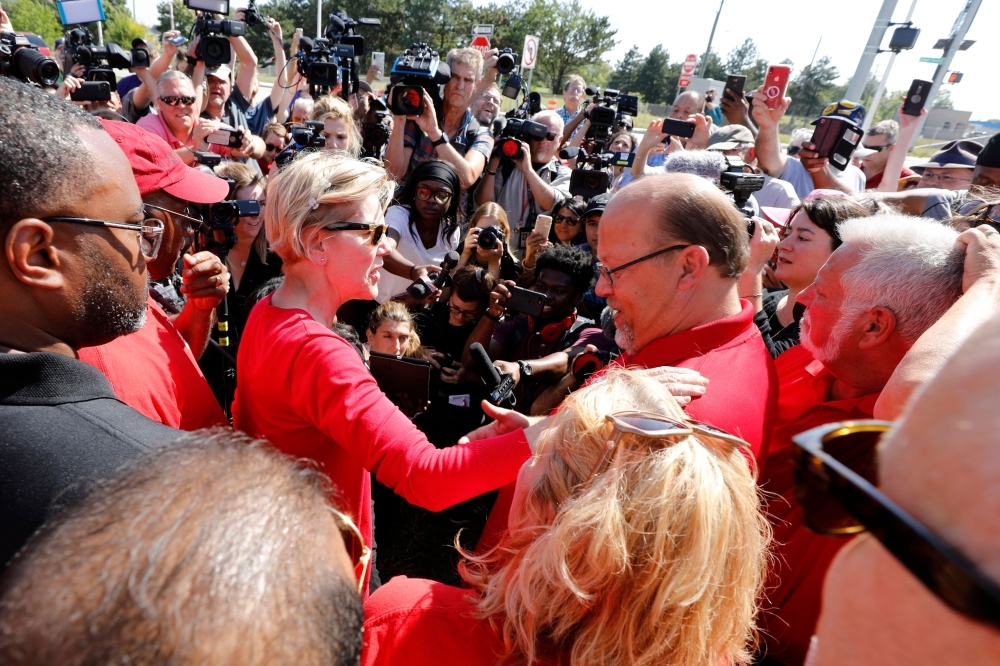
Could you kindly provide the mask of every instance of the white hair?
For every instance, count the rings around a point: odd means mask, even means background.
[[[554,120],[558,126],[557,132],[561,132],[564,127],[564,121],[557,111],[545,109],[535,114],[532,118],[533,121],[538,122],[543,119],[550,118]]]
[[[885,307],[895,314],[897,330],[904,340],[913,342],[948,310],[962,294],[964,252],[956,246],[957,231],[934,221],[897,214],[881,214],[870,217],[847,220],[838,225],[838,230],[845,246],[858,250],[861,254],[859,261],[841,274],[840,283],[844,293],[842,315],[845,320],[853,321],[863,312],[875,307]]]
[[[810,139],[813,133],[813,129],[807,128],[797,128],[791,133],[788,145],[789,148],[794,147],[801,147],[803,142]]]
[[[679,151],[668,155],[664,168],[667,173],[684,173],[696,175],[711,180],[717,184],[725,167],[725,159],[720,151],[702,150],[691,150],[689,151]]]
[[[156,83],[156,92],[158,97],[162,90],[164,84],[170,81],[177,80],[186,81],[191,87],[192,91],[194,90],[191,78],[183,72],[173,69],[168,69],[159,77]]]

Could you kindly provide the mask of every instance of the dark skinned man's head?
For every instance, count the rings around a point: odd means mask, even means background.
[[[537,281],[532,289],[546,295],[545,308],[540,318],[541,321],[556,321],[564,319],[571,314],[593,283],[594,269],[591,254],[573,245],[553,245],[538,256],[536,264]]]
[[[159,280],[172,275],[186,238],[194,232],[198,222],[190,217],[194,214],[189,208],[190,203],[208,204],[219,202],[226,198],[229,188],[225,180],[185,165],[167,143],[157,136],[132,124],[102,120],[106,130],[118,143],[128,159],[144,203],[149,204],[148,214],[164,223],[163,239],[159,253],[148,265],[150,279]]]
[[[5,253],[0,268],[0,345],[24,351],[52,351],[72,356],[79,347],[102,344],[140,328],[145,320],[147,277],[145,252],[151,253],[150,238],[139,233],[146,214],[127,159],[98,121],[69,103],[8,77],[0,77],[0,181],[4,185],[0,212],[0,239]]]

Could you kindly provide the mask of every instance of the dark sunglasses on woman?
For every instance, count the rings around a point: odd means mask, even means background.
[[[868,531],[904,566],[932,592],[955,610],[977,620],[1000,628],[1000,586],[981,571],[974,563],[877,489],[877,445],[882,435],[892,427],[891,423],[872,419],[827,424],[794,436],[793,468],[796,494],[810,529],[824,535],[850,535]]]
[[[357,222],[344,222],[340,223],[333,223],[322,228],[329,231],[349,230],[362,231],[367,231],[371,234],[369,240],[373,246],[377,246],[389,228],[386,224],[378,225],[369,223]]]

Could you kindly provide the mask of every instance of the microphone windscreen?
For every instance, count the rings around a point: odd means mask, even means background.
[[[501,378],[497,370],[482,345],[479,342],[471,344],[470,351],[478,370],[484,381],[491,390],[499,386],[501,382]]]

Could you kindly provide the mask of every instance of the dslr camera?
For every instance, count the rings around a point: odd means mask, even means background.
[[[37,48],[31,45],[27,37],[18,35],[14,32],[1,32],[0,37],[0,75],[13,77],[26,83],[30,83],[41,86],[54,86],[58,81],[60,73],[57,63],[51,58],[40,53]]]
[[[505,240],[504,233],[502,229],[494,225],[485,228],[479,233],[477,242],[479,247],[485,250],[490,251],[494,250],[497,246]]]
[[[82,64],[85,68],[84,79],[88,81],[107,81],[112,88],[118,84],[113,69],[128,69],[133,66],[131,54],[123,50],[119,45],[110,43],[103,46],[95,45],[91,36],[88,31],[82,28],[77,28],[67,32],[65,37],[64,56],[64,68],[68,73],[74,64]]]
[[[253,27],[266,24],[264,18],[260,13],[256,5],[255,0],[249,0],[245,11],[244,20],[246,27]]]
[[[211,19],[208,14],[201,14],[194,24],[194,34],[201,36],[196,51],[196,57],[204,62],[206,66],[212,67],[229,63],[232,59],[232,51],[228,36],[244,36],[246,32],[246,24],[242,22],[228,19],[222,20]]]
[[[755,223],[753,219],[754,211],[748,203],[750,197],[753,193],[762,189],[764,185],[764,176],[745,172],[745,164],[739,157],[725,156],[725,169],[720,176],[720,187],[733,201],[735,206],[748,220],[747,229],[749,236],[753,237],[755,229]]]
[[[303,124],[295,124],[291,126],[289,142],[286,148],[275,157],[275,164],[280,169],[290,163],[299,152],[319,149],[325,147],[325,139],[322,135],[324,128],[324,123],[320,121],[308,121]]]
[[[510,73],[516,68],[518,55],[510,48],[504,48],[498,52],[498,60],[496,65],[497,71],[501,74],[506,75]]]
[[[413,43],[393,64],[390,77],[391,87],[389,91],[389,109],[394,115],[407,116],[418,116],[424,111],[423,91],[427,90],[434,101],[436,108],[440,106],[439,86],[446,85],[452,76],[447,63],[441,61],[438,53],[434,51],[425,43]]]

